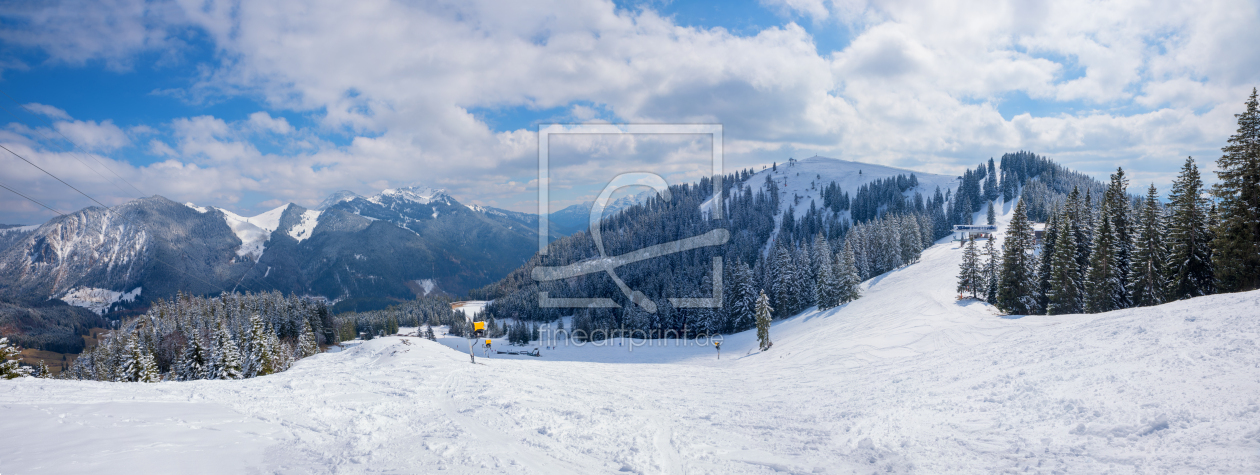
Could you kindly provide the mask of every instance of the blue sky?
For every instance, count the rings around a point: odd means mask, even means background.
[[[115,173],[147,194],[254,214],[290,201],[309,206],[341,188],[369,195],[389,186],[425,185],[446,188],[461,201],[525,211],[536,209],[536,124],[554,122],[723,123],[728,170],[815,154],[951,174],[1008,151],[1031,150],[1098,177],[1124,165],[1136,186],[1152,182],[1164,189],[1187,154],[1209,171],[1247,95],[1260,81],[1259,8],[1255,2],[1225,1],[1187,5],[1177,2],[936,2],[910,5],[888,1],[770,0],[733,2],[546,0],[515,2],[274,2],[256,3],[117,0],[90,4],[48,3],[0,6],[0,90],[16,99],[0,98],[0,142],[107,204],[122,203],[138,194],[112,177]],[[566,165],[553,170],[553,208],[590,199],[617,171],[650,170],[681,181],[700,177],[703,154],[684,145],[670,152],[659,142],[591,139],[557,145]],[[66,212],[90,202],[11,156],[0,170],[0,182]],[[38,223],[52,214],[8,192],[0,195],[0,223]],[[62,135],[74,141],[85,153],[63,153]]]

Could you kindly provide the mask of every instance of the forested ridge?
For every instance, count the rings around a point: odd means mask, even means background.
[[[724,228],[731,232],[728,244],[706,247],[626,265],[615,270],[629,287],[650,297],[658,310],[651,314],[636,304],[621,308],[540,308],[537,293],[546,291],[550,297],[609,297],[624,303],[625,297],[606,274],[601,273],[548,282],[537,282],[531,277],[534,267],[565,265],[599,257],[590,233],[582,232],[553,242],[545,255],[536,255],[501,281],[470,293],[474,299],[494,300],[485,310],[488,318],[542,322],[573,314],[572,329],[614,335],[621,331],[641,331],[653,338],[668,335],[692,336],[743,331],[754,327],[757,295],[764,291],[777,319],[811,307],[830,308],[859,297],[859,282],[917,261],[921,251],[949,233],[953,224],[971,224],[973,214],[992,201],[1022,193],[1049,210],[1073,187],[1102,190],[1102,184],[1029,152],[1016,152],[1002,156],[999,168],[992,158],[961,176],[957,189],[923,189],[914,173],[872,180],[852,190],[841,189],[830,177],[814,176],[822,202],[802,202],[802,196],[789,196],[779,187],[787,172],[800,162],[774,165],[760,174],[746,169],[722,177],[726,191],[720,220],[703,211],[713,193],[711,179],[670,187],[671,201],[656,197],[604,219],[599,225],[607,255],[611,256]],[[722,256],[721,308],[674,308],[668,297],[708,298],[713,292],[711,258]]]

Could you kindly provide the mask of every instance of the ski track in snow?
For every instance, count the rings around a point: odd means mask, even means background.
[[[122,473],[170,471],[185,473],[641,473],[926,473],[1260,473],[1260,291],[1206,297],[1154,307],[1093,315],[1001,317],[988,304],[955,301],[954,282],[962,252],[944,241],[925,251],[921,262],[867,281],[862,299],[824,312],[811,311],[774,323],[772,350],[757,353],[754,331],[727,336],[720,361],[711,347],[670,343],[666,346],[563,346],[537,357],[497,355],[469,364],[466,339],[385,337],[302,360],[286,373],[248,380],[140,384],[21,379],[0,383],[0,442],[7,448],[0,473]]]

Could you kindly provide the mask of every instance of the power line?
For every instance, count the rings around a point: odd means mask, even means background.
[[[13,151],[2,145],[0,145],[0,149],[3,149],[34,167],[47,174],[68,187],[72,189],[96,203],[108,209],[110,207],[107,206],[78,189],[62,180],[58,177],[30,161]]]
[[[77,161],[87,168],[91,170],[105,181],[109,182],[124,195],[130,194],[124,190],[118,185],[116,180],[111,180],[107,178],[97,170],[89,165],[79,157],[79,155],[72,150],[68,150],[46,135],[39,129],[33,126],[19,115],[8,108],[0,104],[0,108],[16,119],[20,121],[30,129],[40,135],[47,143],[56,147],[64,152],[66,152]]]
[[[4,91],[0,89],[0,93],[28,112],[31,115],[37,118],[47,124],[51,130],[59,135],[82,153],[90,156],[92,155],[88,154],[72,140],[67,137],[57,129],[49,122],[40,115],[31,110],[26,106],[22,104]],[[99,160],[94,157],[91,158],[120,180],[126,183],[138,192],[140,197],[145,196],[145,193],[139,189],[133,184],[123,178]]]
[[[71,185],[50,172],[42,168],[4,146],[0,144],[0,148],[15,156],[48,175],[70,188],[106,209],[107,213],[111,208]],[[224,287],[209,282],[183,270],[152,255],[152,259],[169,267],[187,276],[206,284],[223,292],[228,292]],[[64,214],[24,195],[6,186],[5,189],[54,211],[63,216]],[[127,224],[133,224],[130,219],[124,213],[117,213]]]
[[[105,208],[107,212],[111,210],[111,208],[44,169],[4,146],[0,145],[1,148],[55,179],[70,188]],[[205,280],[162,260],[155,256],[151,256],[152,259],[173,269],[178,272],[203,283],[212,288],[216,288],[225,293],[229,292],[226,288]],[[60,212],[26,196],[6,186],[4,188],[63,216],[66,214]],[[104,168],[129,185],[134,189],[141,194],[140,198],[143,198],[143,192],[129,182],[119,176],[98,160],[95,160]],[[254,266],[242,274],[241,278],[234,287],[232,293],[241,284],[246,276],[252,272],[259,262],[255,261]],[[39,117],[38,115],[12,97],[0,90],[0,92],[34,116]],[[82,150],[75,142],[59,132],[55,128],[51,128],[60,135],[76,149],[82,152]],[[126,224],[134,224],[128,216],[122,213],[118,213],[118,216],[122,218]],[[99,174],[93,169],[81,160],[79,160],[81,164]],[[256,283],[260,283],[258,278],[251,279]]]
[[[44,204],[25,195],[17,191],[2,184],[0,184],[0,188],[3,188],[28,200],[58,214],[59,215],[64,216],[65,214]]]

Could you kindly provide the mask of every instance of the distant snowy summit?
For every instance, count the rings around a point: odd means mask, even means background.
[[[379,204],[384,201],[386,197],[414,202],[420,204],[428,204],[440,201],[446,204],[451,204],[452,199],[446,190],[420,186],[413,186],[394,189],[386,189],[367,200]]]
[[[313,209],[320,211],[325,210],[342,202],[346,201],[350,201],[357,198],[361,198],[361,196],[351,191],[345,190],[339,190],[331,194],[324,200],[315,207]]]

